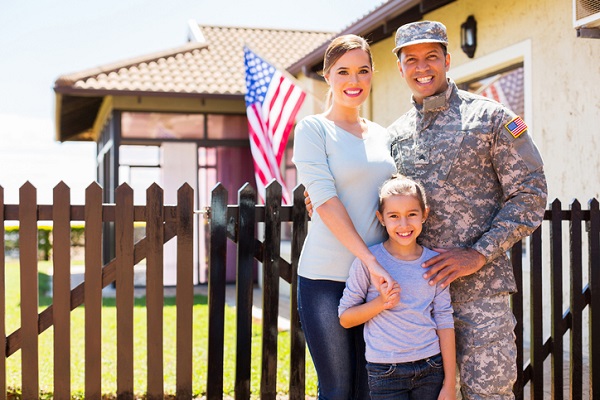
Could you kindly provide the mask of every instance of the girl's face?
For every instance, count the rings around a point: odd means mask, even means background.
[[[389,236],[390,243],[396,246],[407,247],[416,245],[416,240],[422,230],[423,224],[427,216],[427,210],[423,210],[419,201],[415,195],[392,195],[384,199],[383,204],[383,213],[377,212],[377,216],[379,220],[385,227]]]
[[[371,88],[372,70],[369,56],[363,49],[355,49],[347,52],[342,56],[333,64],[325,78],[331,88],[333,97],[333,104],[347,107],[358,108],[367,98]]]

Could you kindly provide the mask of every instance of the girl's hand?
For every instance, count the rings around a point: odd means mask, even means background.
[[[377,289],[381,293],[379,294],[389,295],[392,290],[394,289],[394,285],[398,286],[397,282],[393,279],[385,269],[375,260],[371,265],[366,265],[369,271],[371,280]],[[387,284],[384,290],[382,291],[382,284]]]
[[[444,384],[439,394],[438,399],[439,400],[456,400],[456,390],[454,386],[450,387],[450,385],[448,385]]]
[[[399,303],[400,299],[400,288],[399,284],[395,282],[392,288],[388,292],[388,283],[383,283],[380,287],[380,295],[383,302],[383,309],[391,309]]]

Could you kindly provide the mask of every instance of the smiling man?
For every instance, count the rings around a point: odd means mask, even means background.
[[[397,31],[393,52],[398,58],[398,68],[412,93],[413,108],[391,125],[389,129],[393,137],[391,150],[399,172],[422,183],[430,200],[430,215],[419,238],[424,246],[438,250],[440,254],[422,265],[426,268],[432,267],[422,276],[432,284],[450,285],[454,311],[458,361],[463,399],[513,399],[512,387],[516,379],[515,319],[510,308],[510,293],[517,291],[511,264],[506,253],[515,243],[533,232],[541,223],[546,203],[547,191],[542,159],[521,118],[499,103],[459,89],[446,75],[450,67],[446,29],[442,23],[430,21],[421,21],[401,26]]]

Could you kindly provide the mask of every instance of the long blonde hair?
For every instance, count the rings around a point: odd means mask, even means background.
[[[323,76],[328,75],[332,66],[345,54],[351,50],[360,49],[364,50],[368,54],[371,68],[372,71],[374,68],[374,63],[370,47],[367,41],[358,35],[350,34],[339,36],[332,40],[325,52],[323,64]],[[332,92],[330,87],[326,96],[325,109],[329,108],[332,102]]]

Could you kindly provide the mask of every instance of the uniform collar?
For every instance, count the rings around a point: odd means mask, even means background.
[[[448,86],[445,92],[430,96],[423,99],[423,105],[418,105],[412,96],[412,102],[414,106],[418,111],[422,113],[427,112],[433,112],[442,111],[448,109],[449,105],[450,98],[456,87],[455,82],[448,77]]]

